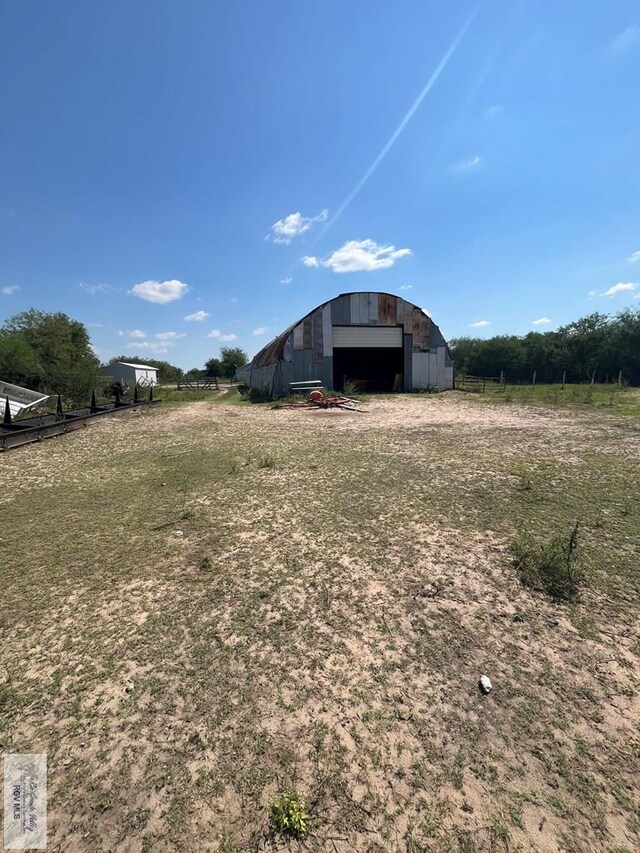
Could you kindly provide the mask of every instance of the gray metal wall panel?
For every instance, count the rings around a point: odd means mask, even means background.
[[[450,366],[445,366],[445,386],[442,390],[449,390],[453,389],[454,385],[454,369],[452,365]]]
[[[445,346],[440,346],[437,350],[437,387],[440,389],[444,389],[446,384],[445,367]]]
[[[292,358],[293,344],[293,337],[291,334],[287,339],[284,345],[283,350],[283,358],[285,362],[291,362]]]
[[[301,323],[294,328],[293,333],[293,345],[295,350],[303,349],[303,324]]]
[[[377,293],[369,293],[369,317],[368,321],[370,325],[377,325],[378,321],[379,302]]]
[[[312,349],[314,362],[318,362],[322,360],[323,356],[323,320],[322,311],[315,311],[312,315]]]
[[[408,334],[403,336],[404,346],[404,361],[403,390],[408,391],[413,388],[412,352],[412,340],[411,335]]]
[[[430,353],[414,352],[412,355],[412,367],[413,371],[412,382],[412,386],[414,390],[423,390],[430,384],[429,379],[429,365]]]
[[[350,296],[344,295],[336,298],[329,303],[331,310],[331,320],[333,325],[345,325],[351,323],[350,302]]]
[[[333,353],[331,314],[331,307],[329,303],[323,307],[322,312],[323,338],[323,353],[324,357],[330,357]]]
[[[360,293],[359,296],[359,308],[360,322],[367,324],[369,323],[369,293]]]
[[[350,295],[350,323],[355,324],[360,324],[360,301],[358,293],[354,293]],[[367,319],[368,322],[368,316]]]
[[[431,350],[429,354],[429,385],[433,386],[437,385],[437,350]]]

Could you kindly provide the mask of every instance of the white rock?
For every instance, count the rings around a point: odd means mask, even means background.
[[[176,530],[173,534],[175,538],[180,538],[184,537],[184,532],[180,530]]]
[[[482,675],[479,681],[479,685],[481,690],[484,694],[488,694],[492,689],[492,684],[488,676]]]

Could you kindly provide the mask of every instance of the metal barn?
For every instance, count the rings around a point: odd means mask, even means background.
[[[447,344],[438,327],[422,309],[393,294],[374,292],[354,292],[342,294],[322,304],[291,326],[254,356],[249,364],[238,371],[238,378],[252,388],[276,397],[288,393],[291,383],[318,380],[327,388],[342,390],[348,381],[365,390],[377,391],[437,389],[444,390],[453,388],[453,362]]]
[[[122,362],[114,362],[101,369],[102,373],[125,383],[132,388],[137,385],[145,387],[158,385],[158,369],[151,366]]]

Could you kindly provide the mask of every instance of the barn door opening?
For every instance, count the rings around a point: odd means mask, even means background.
[[[334,386],[337,390],[344,390],[346,384],[352,384],[364,391],[388,392],[395,389],[402,390],[404,365],[402,327],[342,326],[333,326],[333,352]]]

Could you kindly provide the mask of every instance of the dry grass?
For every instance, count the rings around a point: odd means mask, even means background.
[[[106,419],[79,433],[0,456],[2,578],[1,750],[48,752],[50,851],[229,851],[295,849],[341,851],[633,851],[640,848],[639,605],[640,510],[638,422],[634,418],[482,405],[451,395],[371,400],[368,413],[273,411],[266,407],[206,402]],[[581,558],[590,582],[576,604],[558,604],[520,585],[507,547],[519,528],[541,537],[568,529],[581,518]],[[298,791],[309,809],[309,837],[291,841],[271,834],[270,810],[279,792]],[[483,697],[476,685],[481,673],[489,674],[495,690]]]

